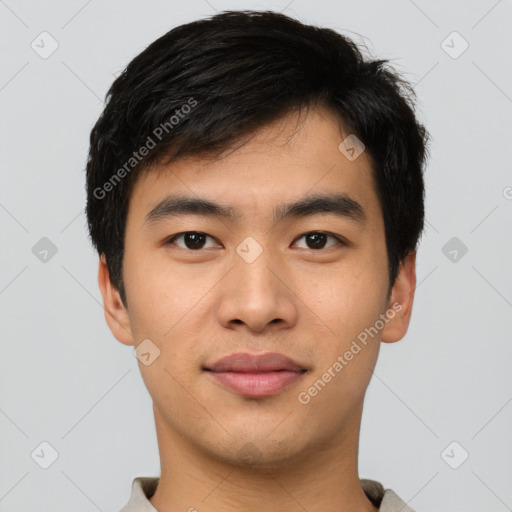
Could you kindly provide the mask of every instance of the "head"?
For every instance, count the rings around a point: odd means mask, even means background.
[[[87,213],[91,239],[100,256],[99,280],[107,322],[118,341],[137,346],[147,338],[160,354],[149,365],[139,364],[158,416],[169,428],[218,457],[235,458],[248,439],[259,448],[263,463],[296,456],[351,428],[357,431],[357,420],[381,343],[401,340],[409,324],[415,285],[415,255],[424,220],[423,172],[428,134],[415,118],[412,88],[384,61],[367,59],[351,40],[331,30],[309,26],[274,12],[227,12],[171,30],[133,59],[109,89],[105,108],[91,133],[87,175]],[[280,352],[295,360],[304,371],[299,380],[279,393],[263,398],[241,396],[211,378],[211,366],[221,357],[234,352]],[[270,426],[284,423],[269,436]]]

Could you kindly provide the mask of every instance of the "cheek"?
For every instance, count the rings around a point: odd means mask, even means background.
[[[123,273],[124,277],[132,331],[147,337],[153,336],[157,340],[171,336],[175,325],[179,325],[180,320],[191,311],[202,295],[207,292],[208,286],[202,279],[192,278],[177,270],[165,257],[162,253],[155,255],[127,251],[125,258]]]
[[[327,274],[310,276],[311,286],[304,282],[305,288],[300,296],[307,297],[306,303],[315,313],[327,336],[336,337],[338,348],[342,348],[343,344],[349,342],[363,330],[376,322],[384,304],[388,283],[385,265],[361,256],[349,264],[330,269]]]
[[[382,306],[387,288],[387,281],[377,267],[362,264],[358,270],[354,265],[345,275],[340,272],[336,280],[331,279],[323,284],[318,282],[313,288],[308,305],[314,313],[311,317],[322,319],[313,329],[315,352],[315,362],[314,371],[300,391],[304,393],[303,398],[309,400],[310,409],[321,415],[327,409],[331,411],[325,428],[333,428],[360,403],[365,393],[378,357],[380,346],[380,332],[375,332],[374,327],[382,311]],[[331,404],[339,404],[334,409]]]
[[[187,398],[179,383],[189,387],[193,386],[196,372],[200,372],[198,348],[205,342],[198,327],[204,324],[204,299],[215,282],[214,277],[194,269],[177,270],[163,255],[148,255],[146,262],[142,254],[127,257],[124,273],[126,282],[131,328],[137,343],[147,338],[154,342],[160,351],[158,358],[149,366],[139,363],[141,374],[152,396],[161,396],[166,400],[172,400],[178,403]]]

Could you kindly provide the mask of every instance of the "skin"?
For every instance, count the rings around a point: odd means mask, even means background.
[[[106,320],[114,336],[123,344],[136,346],[148,338],[160,349],[160,354],[148,367],[139,362],[141,374],[152,398],[161,463],[160,483],[150,502],[160,511],[337,511],[377,511],[363,492],[357,470],[359,433],[364,396],[377,360],[380,344],[398,341],[405,335],[409,324],[416,281],[414,251],[405,258],[390,294],[383,217],[371,177],[370,160],[366,152],[351,162],[337,148],[345,137],[334,114],[322,107],[311,111],[298,125],[296,113],[258,130],[247,144],[215,161],[190,157],[141,176],[132,192],[127,220],[123,273],[128,305],[125,309],[116,288],[112,285],[104,257],[100,258],[98,280],[103,297]],[[299,382],[271,397],[255,399],[241,396],[217,383],[202,367],[236,351],[253,353],[278,352],[294,359],[308,369]],[[364,225],[329,213],[273,222],[273,206],[303,198],[308,194],[334,191],[345,193],[362,204],[367,218]],[[190,214],[164,220],[150,227],[144,225],[145,216],[166,194],[178,192],[225,203],[240,211],[240,218],[233,220],[209,218]],[[402,308],[307,405],[298,401],[298,394],[313,385],[350,347],[356,337],[396,303]],[[247,236],[252,236],[264,250],[250,265],[235,250]],[[188,249],[183,237],[165,245],[173,235],[190,231],[208,233],[203,249]],[[325,248],[315,249],[303,235],[318,230],[343,237],[350,245],[340,245],[334,237],[325,238]]]

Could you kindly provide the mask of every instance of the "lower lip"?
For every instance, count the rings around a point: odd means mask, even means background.
[[[230,389],[243,396],[259,398],[275,395],[291,385],[301,378],[304,372],[288,371],[279,371],[255,373],[235,372],[208,372],[217,380]]]

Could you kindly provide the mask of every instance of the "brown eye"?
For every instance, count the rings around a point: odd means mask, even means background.
[[[330,238],[336,240],[339,244],[344,245],[344,243],[339,237],[323,232],[310,232],[299,237],[299,239],[304,238],[306,242],[307,247],[299,247],[310,249],[317,250],[326,248],[326,244],[329,237]],[[328,248],[337,244],[335,243],[327,247]]]
[[[165,243],[167,244],[174,245],[175,240],[182,239],[184,245],[175,244],[176,245],[184,249],[195,250],[203,249],[205,246],[206,240],[211,237],[205,233],[192,231],[194,232],[186,232],[175,235]]]

